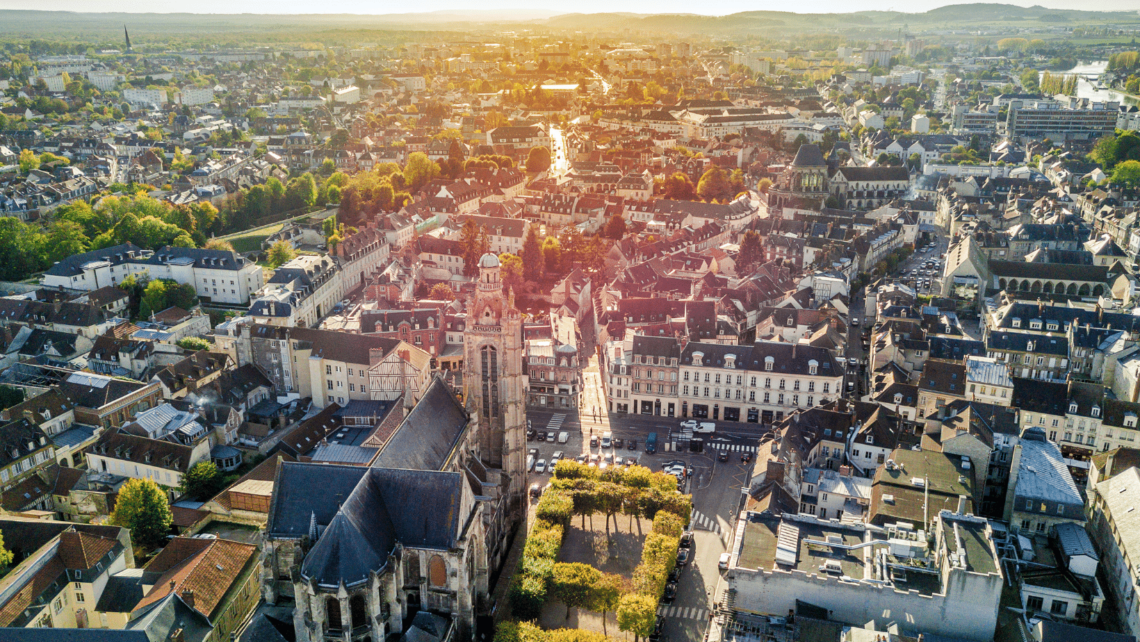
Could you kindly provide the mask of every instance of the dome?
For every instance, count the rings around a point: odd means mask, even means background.
[[[496,268],[500,267],[500,262],[498,256],[492,253],[487,253],[482,256],[479,262],[479,266],[482,268]]]

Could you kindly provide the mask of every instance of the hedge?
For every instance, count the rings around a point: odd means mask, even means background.
[[[675,477],[664,473],[655,473],[644,467],[613,468],[603,471],[563,459],[556,465],[552,482],[535,509],[535,519],[508,596],[513,616],[524,623],[503,622],[496,633],[496,642],[604,642],[609,638],[600,634],[574,630],[543,631],[525,621],[537,619],[550,592],[556,561],[571,518],[575,515],[591,515],[595,513],[641,515],[653,520],[653,526],[645,541],[641,562],[634,573],[634,593],[623,596],[618,608],[619,626],[632,632],[653,628],[657,603],[663,593],[668,574],[675,564],[680,535],[691,514],[691,498],[678,492]]]
[[[576,629],[566,629],[544,630],[531,622],[515,622],[505,621],[497,624],[493,642],[612,642],[612,639],[600,633]]]

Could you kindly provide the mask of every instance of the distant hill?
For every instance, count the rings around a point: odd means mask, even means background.
[[[921,14],[890,11],[814,14],[761,10],[714,16],[692,14],[584,13],[558,13],[541,9],[443,11],[378,15],[332,14],[294,14],[88,13],[17,10],[0,11],[0,34],[32,37],[58,35],[116,38],[125,23],[142,42],[149,36],[176,34],[199,35],[260,34],[269,42],[272,34],[356,35],[365,31],[470,30],[525,28],[605,32],[629,29],[672,34],[713,34],[754,33],[778,36],[787,34],[855,30],[866,36],[895,30],[904,23],[914,32],[1012,22],[1020,25],[1140,23],[1138,12],[1107,12],[1049,9],[1041,6],[1025,7],[995,3],[947,5]]]

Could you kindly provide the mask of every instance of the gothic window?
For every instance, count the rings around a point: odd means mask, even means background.
[[[361,595],[354,595],[350,600],[351,627],[355,628],[367,625],[367,615],[365,598]]]
[[[499,409],[497,352],[495,348],[490,346],[484,346],[481,351],[482,392],[483,400],[482,408],[484,417],[497,417]]]
[[[328,597],[325,602],[326,606],[326,619],[329,630],[340,630],[342,627],[340,604],[338,598],[334,597]]]
[[[429,582],[432,587],[446,587],[447,581],[447,567],[445,562],[442,557],[438,555],[434,555],[429,561]]]

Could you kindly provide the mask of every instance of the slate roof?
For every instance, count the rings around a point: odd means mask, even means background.
[[[1034,354],[1053,355],[1067,358],[1069,353],[1067,337],[1019,332],[992,331],[987,339],[987,350],[994,351],[1029,352]]]
[[[366,580],[370,572],[383,569],[397,542],[413,547],[445,550],[455,547],[465,516],[460,514],[464,479],[460,473],[342,466],[283,462],[281,466],[269,523],[271,536],[287,525],[292,532],[301,524],[301,533],[290,532],[291,538],[309,533],[312,522],[319,528],[319,538],[302,563],[301,574],[323,585],[336,585],[343,581],[347,587]],[[356,480],[344,502],[331,511],[328,493],[313,493],[307,486],[318,478],[341,491],[351,481]],[[410,498],[414,498],[416,510],[405,509]]]
[[[1016,484],[1014,488],[1015,497],[1054,502],[1067,505],[1083,507],[1084,503],[1079,490],[1074,482],[1058,446],[1046,440],[1044,432],[1037,428],[1030,428],[1024,432],[1019,443],[1021,453]]]
[[[100,612],[125,613],[130,613],[142,599],[144,595],[142,579],[143,579],[143,569],[128,569],[109,577],[95,609]]]
[[[814,144],[805,144],[800,146],[791,164],[793,167],[826,166],[826,162],[818,145]]]
[[[109,261],[113,264],[118,264],[141,257],[144,250],[130,243],[119,245],[70,256],[58,262],[46,271],[44,275],[71,277],[82,273],[81,266],[93,261]]]
[[[929,357],[933,359],[942,359],[956,361],[960,361],[967,356],[986,356],[985,343],[978,341],[938,336],[929,336],[928,340],[929,346]]]
[[[396,430],[372,464],[376,468],[403,468],[430,471],[440,470],[446,465],[466,430],[468,423],[468,414],[444,380],[437,376],[432,381],[423,395]]]

